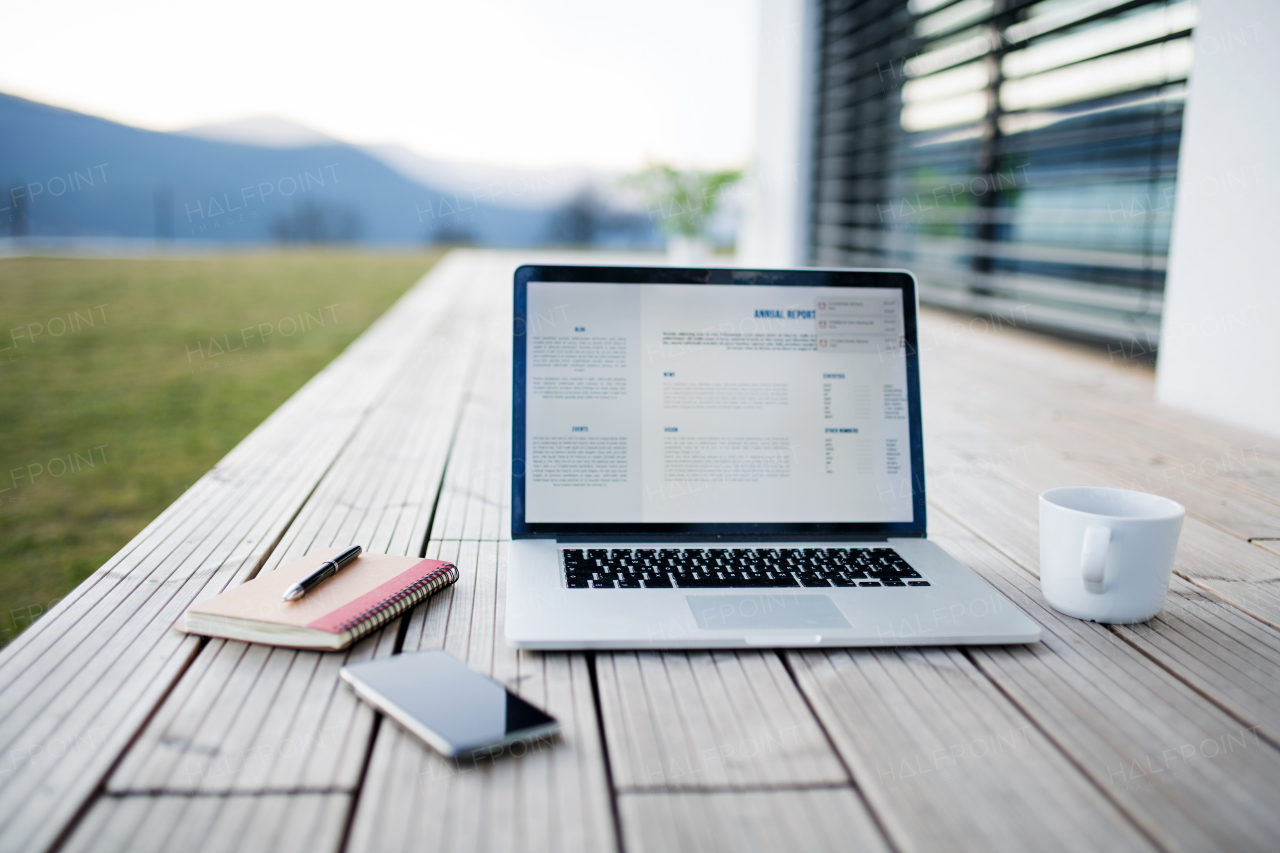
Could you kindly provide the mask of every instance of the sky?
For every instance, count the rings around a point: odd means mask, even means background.
[[[744,166],[751,153],[760,0],[450,0],[281,3],[270,0],[220,0],[214,3],[78,0],[0,0],[6,38],[0,70],[0,91],[156,130],[171,130],[265,115],[286,118],[355,144],[397,142],[424,156],[532,167],[574,165],[627,170],[653,160],[700,168]]]

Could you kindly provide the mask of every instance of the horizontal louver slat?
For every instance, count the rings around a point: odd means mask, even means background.
[[[809,260],[821,264],[905,266],[917,272],[923,300],[974,311],[1020,309],[1034,322],[1075,334],[1154,344],[1158,336],[1192,28],[1196,19],[1196,3],[1090,0],[830,0],[820,5],[811,190]]]

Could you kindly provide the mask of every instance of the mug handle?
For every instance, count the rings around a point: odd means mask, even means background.
[[[1081,570],[1085,588],[1089,593],[1102,594],[1105,590],[1105,561],[1111,537],[1110,529],[1100,525],[1092,525],[1085,530],[1081,560]]]

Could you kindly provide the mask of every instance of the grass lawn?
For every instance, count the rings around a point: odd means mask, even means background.
[[[8,641],[107,560],[356,337],[432,266],[438,254],[382,254],[330,251],[301,251],[184,259],[112,260],[32,258],[0,260],[0,581],[0,645]]]

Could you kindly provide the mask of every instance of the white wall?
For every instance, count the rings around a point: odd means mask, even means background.
[[[1195,54],[1178,171],[1178,186],[1157,372],[1157,394],[1160,401],[1280,437],[1280,3],[1275,0],[1203,0],[1194,36]]]
[[[816,55],[812,45],[817,32],[814,0],[762,0],[757,93],[756,138],[755,151],[744,193],[744,216],[738,244],[737,262],[747,265],[770,266],[793,266],[803,263],[808,213],[807,184],[810,165],[812,70]]]

